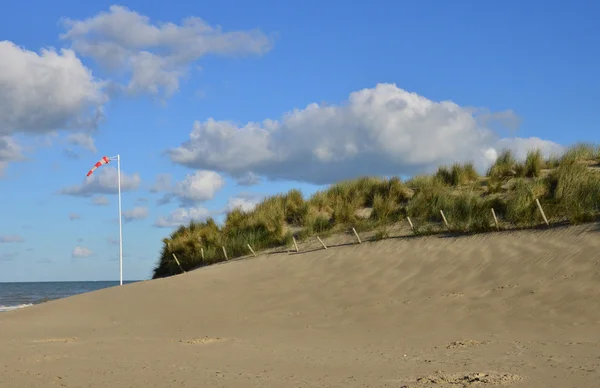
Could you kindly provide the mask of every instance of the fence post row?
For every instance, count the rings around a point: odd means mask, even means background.
[[[536,197],[535,201],[538,209],[543,219],[545,224],[549,226],[549,222],[541,205],[540,201]],[[496,229],[500,230],[498,218],[493,207],[491,211]],[[440,213],[447,229],[450,230],[450,227],[448,221],[445,216],[444,212],[440,208]],[[171,254],[182,272],[186,272],[181,265],[175,253]],[[353,226],[352,230],[359,244],[363,244],[360,236]],[[416,233],[414,225],[409,216],[407,220],[413,233]],[[318,235],[316,238],[325,250],[329,248],[327,246]],[[299,248],[296,239],[292,236],[295,251],[299,253]],[[258,256],[249,243],[248,242],[247,246],[254,257]],[[225,246],[222,246],[222,250],[226,261],[229,260]],[[202,260],[205,260],[204,248],[202,246],[200,249]],[[167,243],[169,250],[171,244]],[[202,243],[202,239],[199,237],[200,243]]]

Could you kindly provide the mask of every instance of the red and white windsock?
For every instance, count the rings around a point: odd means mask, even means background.
[[[99,167],[105,164],[106,164],[110,163],[110,159],[107,157],[105,156],[99,161],[91,168],[87,174],[88,177]]]

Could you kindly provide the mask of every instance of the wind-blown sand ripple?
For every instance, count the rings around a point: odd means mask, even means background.
[[[106,289],[0,314],[0,387],[200,387],[418,387],[431,386],[592,387],[600,381],[600,237],[597,224],[551,230],[499,233],[458,238],[428,237],[417,239],[392,239],[292,255],[277,254],[213,266],[179,276]]]

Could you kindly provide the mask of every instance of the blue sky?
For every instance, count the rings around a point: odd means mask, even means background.
[[[0,281],[118,280],[118,218],[113,163],[99,168],[88,181],[84,174],[103,156],[122,155],[123,207],[124,278],[149,279],[164,238],[179,224],[211,215],[220,219],[224,210],[240,205],[249,209],[261,196],[299,187],[308,195],[324,184],[363,174],[407,176],[429,171],[441,163],[473,159],[483,169],[503,147],[521,153],[538,146],[546,153],[560,153],[562,147],[580,141],[599,142],[597,70],[600,66],[600,3],[588,1],[508,2],[376,1],[354,5],[346,1],[300,2],[220,0],[197,3],[54,1],[51,6],[40,0],[4,5],[0,23]]]

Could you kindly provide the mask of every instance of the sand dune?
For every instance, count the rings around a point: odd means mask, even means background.
[[[112,288],[0,314],[0,388],[49,387],[423,387],[499,386],[520,387],[600,387],[600,226],[591,225],[542,231],[503,233],[455,238],[392,239],[300,254],[277,254],[213,266],[174,277]]]

